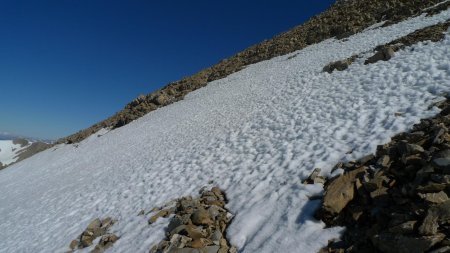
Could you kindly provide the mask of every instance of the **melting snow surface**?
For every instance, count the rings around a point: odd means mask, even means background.
[[[418,17],[392,26],[370,30],[353,36],[344,41],[329,40],[294,53],[249,66],[244,70],[217,81],[189,95],[182,101],[154,111],[122,128],[92,136],[78,145],[61,145],[36,155],[0,172],[0,252],[64,252],[71,241],[79,235],[91,220],[108,216],[118,219],[112,230],[121,237],[109,252],[146,252],[163,238],[167,219],[163,219],[152,225],[147,224],[147,217],[136,216],[142,208],[148,210],[175,198],[196,193],[211,180],[226,191],[230,200],[228,207],[236,216],[228,232],[231,241],[242,252],[315,252],[333,238],[339,236],[341,228],[324,229],[324,224],[311,217],[319,201],[308,201],[308,196],[322,193],[321,185],[302,185],[301,181],[315,168],[320,166],[327,175],[338,161],[352,159],[374,152],[377,145],[388,142],[393,135],[410,128],[422,118],[433,116],[439,111],[435,108],[427,109],[433,102],[440,99],[439,93],[450,91],[450,39],[436,43],[422,43],[399,52],[390,61],[364,66],[359,60],[347,70],[330,74],[322,72],[322,68],[328,63],[370,50],[420,28],[450,19],[450,12],[446,11],[434,17]],[[345,155],[348,150],[355,150],[351,155]]]

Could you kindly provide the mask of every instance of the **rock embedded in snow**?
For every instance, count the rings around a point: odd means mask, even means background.
[[[326,65],[323,69],[324,72],[332,73],[335,70],[342,71],[348,68],[349,66],[353,61],[353,59],[349,58],[351,59],[342,60],[330,63],[331,64]]]
[[[119,241],[119,237],[114,234],[106,234],[102,236],[99,242],[95,247],[90,253],[102,253],[106,251],[106,249],[110,248],[118,239]]]
[[[316,184],[318,183],[323,184],[325,183],[325,179],[324,177],[319,175],[321,171],[320,167],[313,170],[313,171],[310,175],[303,183],[306,184]]]
[[[365,61],[365,64],[371,64],[375,63],[379,61],[386,61],[391,59],[395,54],[395,52],[393,48],[389,46],[387,46],[378,51],[372,56]]]
[[[105,249],[110,247],[115,242],[120,238],[115,235],[107,233],[110,228],[115,222],[112,218],[108,217],[100,221],[100,218],[95,219],[89,223],[87,227],[81,234],[77,240],[72,240],[69,246],[72,252],[73,250],[86,248],[91,246],[96,238],[101,237],[101,239],[92,252],[99,253],[104,251]]]

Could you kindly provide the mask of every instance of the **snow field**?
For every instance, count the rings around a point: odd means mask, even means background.
[[[228,207],[236,216],[227,234],[241,252],[315,252],[338,235],[342,228],[324,229],[324,224],[311,216],[320,201],[308,201],[308,197],[322,193],[321,185],[302,185],[301,180],[308,176],[314,168],[321,167],[326,176],[337,162],[356,158],[374,152],[377,145],[387,142],[391,136],[410,128],[422,118],[433,116],[439,111],[435,108],[427,109],[442,93],[450,91],[450,37],[439,43],[422,43],[399,52],[390,61],[364,66],[359,60],[347,70],[330,74],[321,72],[327,63],[369,51],[378,45],[387,43],[418,29],[450,19],[450,10],[432,17],[417,17],[385,28],[375,27],[342,41],[331,39],[288,55],[252,65],[226,78],[212,82],[205,87],[188,95],[184,100],[152,112],[122,128],[92,136],[78,145],[61,145],[41,153],[0,172],[0,252],[64,252],[71,241],[79,235],[91,220],[108,216],[118,219],[112,230],[121,237],[109,252],[146,252],[164,237],[164,227],[169,220],[163,219],[149,226],[146,217],[136,216],[141,209],[149,210],[174,198],[194,194],[211,180],[226,191],[229,201]]]

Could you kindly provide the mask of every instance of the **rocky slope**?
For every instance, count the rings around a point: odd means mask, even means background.
[[[341,240],[332,241],[322,252],[382,252],[391,253],[450,252],[450,166],[450,100],[439,103],[442,112],[434,118],[421,120],[419,124],[415,125],[412,131],[395,136],[391,142],[384,145],[379,146],[375,155],[370,155],[357,161],[341,164],[336,167],[344,169],[345,173],[328,181],[325,187],[326,192],[324,196],[322,206],[316,215],[330,226],[338,225],[348,227]]]
[[[417,0],[349,0],[337,2],[326,11],[312,18],[302,25],[294,28],[271,39],[249,48],[209,68],[203,70],[194,75],[169,84],[159,90],[146,95],[140,96],[125,106],[125,108],[109,118],[77,133],[59,140],[58,143],[72,143],[79,142],[103,128],[116,128],[124,125],[156,109],[180,100],[188,93],[204,86],[209,82],[223,78],[235,72],[243,69],[247,65],[270,59],[274,57],[287,54],[332,37],[341,39],[361,31],[374,24],[384,21],[386,26],[425,12],[432,14],[448,8],[449,2],[438,5],[443,0],[431,0],[427,1]]]

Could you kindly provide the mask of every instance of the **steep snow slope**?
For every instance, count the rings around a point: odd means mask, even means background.
[[[407,129],[422,118],[434,115],[438,109],[427,109],[442,93],[450,91],[450,38],[438,43],[423,43],[399,52],[391,61],[364,66],[361,61],[352,64],[348,70],[329,74],[322,72],[322,67],[331,62],[365,52],[421,28],[450,18],[450,10],[436,16],[415,18],[389,27],[371,29],[343,41],[329,40],[289,55],[252,65],[241,71],[190,94],[184,100],[153,112],[122,128],[92,136],[77,146],[61,145],[43,152],[0,172],[0,252],[64,252],[71,240],[77,237],[91,220],[98,217],[111,216],[119,220],[112,229],[121,237],[110,252],[146,252],[164,236],[163,226],[168,222],[164,219],[148,226],[146,217],[136,216],[142,208],[148,210],[171,199],[190,194],[194,194],[211,180],[226,191],[230,200],[228,207],[236,216],[228,232],[231,241],[243,252],[315,252],[331,238],[338,236],[340,229],[323,229],[323,224],[311,218],[318,201],[308,201],[308,197],[322,192],[320,185],[302,185],[301,181],[316,167],[321,167],[327,174],[336,162],[357,157],[374,152],[376,145],[387,142],[390,136]],[[348,150],[354,150],[352,154],[346,155]]]

